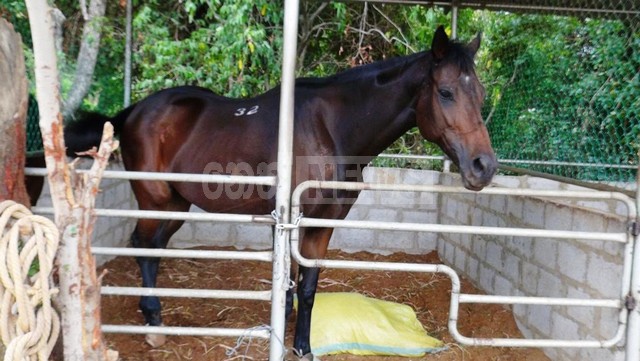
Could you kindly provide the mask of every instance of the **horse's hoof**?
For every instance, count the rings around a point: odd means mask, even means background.
[[[151,347],[155,348],[163,346],[166,342],[166,335],[156,334],[147,334],[145,338],[146,343],[150,345]]]
[[[119,355],[118,351],[112,350],[113,349],[108,349],[106,352],[106,360],[109,361],[118,361],[119,359]]]
[[[310,352],[304,355],[300,358],[300,361],[322,361],[317,357],[315,356]]]
[[[146,334],[145,339],[146,343],[150,345],[151,347],[155,348],[163,346],[166,342],[166,335],[162,334]]]

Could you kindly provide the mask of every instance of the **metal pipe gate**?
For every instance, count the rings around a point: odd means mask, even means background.
[[[282,218],[263,215],[250,215],[96,209],[98,216],[117,217],[177,219],[197,221],[221,221],[275,225],[281,236],[291,232],[291,248],[285,243],[285,256],[290,252],[299,264],[309,267],[326,267],[371,270],[404,271],[446,274],[453,284],[448,327],[455,340],[463,345],[513,347],[570,347],[603,348],[614,346],[627,336],[626,360],[636,360],[637,338],[640,314],[633,301],[640,291],[638,236],[633,227],[628,232],[612,233],[497,227],[322,219],[304,217],[301,213],[301,197],[308,189],[329,189],[391,191],[411,191],[437,193],[474,193],[463,188],[437,185],[413,185],[318,181],[305,181],[293,191],[290,222],[283,222]],[[447,265],[413,264],[335,260],[312,260],[303,258],[299,252],[299,229],[306,227],[324,227],[469,234],[606,241],[624,244],[623,276],[620,282],[620,297],[616,299],[588,299],[464,294],[460,292],[460,280],[457,272]],[[603,340],[584,340],[473,338],[465,337],[457,329],[459,303],[480,303],[591,307],[618,309],[618,328],[611,338]],[[137,326],[131,325],[103,325],[103,332],[205,336],[218,336],[272,338],[269,351],[282,354],[270,357],[271,360],[281,360],[285,350],[282,341],[285,336],[276,334],[272,323],[271,329],[247,329]],[[276,254],[269,251],[216,251],[118,248],[110,247],[93,247],[93,253],[100,255],[139,256],[214,259],[252,260],[276,263]],[[108,287],[103,287],[103,293],[108,295],[189,297],[227,299],[231,298],[270,301],[284,313],[284,300],[280,303],[273,302],[273,291],[244,291],[123,287]],[[614,200],[625,204],[630,224],[635,224],[640,206],[640,196],[635,201],[622,193],[594,191],[565,191],[498,188],[486,188],[478,194],[597,200]],[[260,184],[274,184],[274,177],[233,177],[224,175],[164,174],[136,172],[106,171],[105,178],[148,179],[201,182]],[[285,272],[283,282],[273,282],[273,286],[285,291],[289,287],[288,272],[289,259],[284,257],[280,260]],[[34,207],[34,212],[53,214],[53,208]],[[46,170],[29,170],[28,174],[40,174]],[[285,320],[283,316],[272,317],[272,321]],[[630,309],[629,302],[636,307]]]
[[[633,266],[638,260],[637,241],[638,235],[630,231],[620,233],[590,232],[499,227],[452,225],[324,219],[304,217],[301,212],[301,200],[304,192],[311,189],[371,190],[378,191],[412,191],[438,193],[474,193],[461,187],[364,183],[324,181],[307,181],[302,183],[295,189],[292,201],[292,217],[296,220],[292,235],[292,254],[297,263],[307,267],[319,267],[439,273],[445,273],[452,281],[452,292],[448,323],[449,331],[456,341],[464,345],[477,346],[522,347],[558,347],[607,348],[616,345],[627,335],[627,361],[638,360],[634,353],[638,347],[637,338],[634,339],[637,325],[628,328],[627,323],[638,317],[637,305],[629,309],[629,296],[633,299],[638,293],[639,268]],[[381,262],[306,259],[298,252],[299,240],[299,227],[325,227],[430,232],[494,235],[505,236],[525,236],[537,238],[576,239],[595,241],[619,242],[625,245],[622,278],[620,282],[620,297],[616,299],[588,299],[464,294],[460,292],[460,282],[457,273],[446,265],[404,264]],[[603,340],[512,339],[504,338],[472,338],[464,336],[457,329],[459,303],[514,304],[613,308],[618,310],[618,328],[611,338]],[[615,200],[624,204],[627,210],[627,218],[631,224],[636,219],[639,207],[632,199],[622,193],[593,191],[566,191],[494,188],[486,188],[478,194],[556,198],[603,200]]]
[[[378,270],[442,273],[451,278],[452,292],[448,325],[451,335],[461,344],[472,345],[518,347],[587,347],[598,348],[614,346],[627,335],[626,360],[633,361],[640,359],[640,313],[638,304],[640,299],[640,247],[638,243],[638,210],[640,206],[640,195],[634,201],[619,192],[580,192],[490,188],[483,190],[482,194],[582,199],[601,199],[616,200],[626,205],[628,218],[635,223],[634,232],[622,233],[587,232],[429,224],[335,220],[302,217],[300,198],[307,189],[320,188],[355,190],[383,190],[449,193],[471,193],[465,189],[457,187],[309,181],[302,183],[291,193],[292,142],[293,128],[294,79],[299,0],[285,0],[283,76],[280,109],[277,177],[259,177],[189,174],[170,174],[106,171],[104,177],[124,179],[148,179],[174,181],[268,185],[276,187],[276,209],[272,217],[263,215],[211,214],[98,209],[95,213],[99,216],[255,223],[275,226],[273,252],[230,251],[208,251],[93,247],[94,254],[106,255],[251,260],[273,263],[272,291],[196,290],[124,287],[102,287],[103,294],[115,295],[180,296],[212,298],[232,298],[271,301],[271,326],[267,329],[247,329],[137,326],[129,325],[103,325],[103,331],[125,333],[240,337],[247,336],[270,339],[270,361],[284,360],[284,328],[285,293],[289,286],[289,267],[291,254],[299,264],[309,267],[325,267]],[[595,240],[623,243],[625,248],[619,299],[592,299],[475,295],[461,293],[459,276],[452,268],[445,265],[412,264],[334,260],[312,260],[303,258],[298,251],[300,227],[335,227],[430,232],[483,234]],[[552,305],[613,308],[619,310],[617,330],[611,338],[604,340],[581,340],[478,338],[470,338],[460,334],[457,329],[459,303],[479,303]],[[52,208],[34,207],[34,213],[53,213]],[[26,172],[31,175],[41,175],[47,172],[30,169]]]

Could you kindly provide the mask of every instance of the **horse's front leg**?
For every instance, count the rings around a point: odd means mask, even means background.
[[[294,341],[294,349],[299,356],[306,356],[311,354],[310,340],[311,322],[311,317],[317,286],[320,268],[311,268],[300,266],[297,290],[298,302],[296,329]],[[312,360],[312,356],[307,356]]]
[[[311,353],[310,336],[311,326],[311,317],[319,276],[320,269],[301,266],[300,265],[298,275],[297,293],[298,299],[298,306],[296,328],[294,340],[294,349],[297,354],[305,359],[313,360],[313,356]],[[305,230],[301,245],[301,253],[303,257],[311,259],[320,259],[325,257],[328,245],[333,229],[329,228],[314,228]]]

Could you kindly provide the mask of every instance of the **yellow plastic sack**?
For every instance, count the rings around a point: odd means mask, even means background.
[[[389,355],[413,357],[419,357],[425,354],[438,352],[446,348],[441,341],[427,335],[423,327],[417,319],[415,312],[410,306],[371,298],[355,293],[317,293],[312,314],[311,343],[312,354],[323,355],[346,353],[357,355]]]

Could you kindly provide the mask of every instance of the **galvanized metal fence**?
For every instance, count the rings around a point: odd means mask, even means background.
[[[297,187],[292,194],[292,214],[288,223],[279,217],[252,215],[219,214],[97,209],[97,215],[104,217],[121,217],[175,219],[202,221],[253,223],[276,226],[278,232],[285,234],[291,232],[291,245],[285,244],[279,260],[276,253],[269,252],[130,249],[103,247],[94,247],[94,253],[102,255],[170,257],[185,258],[250,260],[288,264],[286,255],[290,252],[299,264],[309,267],[346,268],[353,269],[444,273],[452,281],[452,293],[449,310],[449,331],[458,343],[475,346],[608,348],[618,344],[627,336],[627,360],[636,360],[638,344],[629,340],[637,340],[640,314],[633,301],[640,291],[640,270],[636,265],[640,262],[638,236],[632,230],[616,233],[477,226],[322,219],[305,217],[300,213],[302,195],[309,189],[333,189],[443,193],[472,193],[464,188],[433,185],[410,185],[317,181],[307,181]],[[460,276],[450,267],[445,265],[389,263],[336,260],[311,260],[303,258],[299,252],[299,230],[306,227],[325,227],[371,229],[380,230],[513,236],[567,240],[578,239],[596,242],[612,242],[624,245],[625,250],[619,287],[619,298],[597,299],[463,294],[460,289]],[[472,338],[461,334],[457,328],[460,303],[549,305],[614,309],[618,311],[618,328],[610,338],[598,340]],[[279,352],[284,352],[283,337],[275,333],[273,325],[269,328],[231,328],[159,327],[128,325],[102,325],[105,332],[148,334],[153,333],[172,335],[216,336],[271,338],[272,360],[281,360]],[[580,200],[615,200],[625,206],[627,222],[632,225],[637,218],[640,198],[635,200],[621,193],[585,191],[556,191],[521,189],[488,188],[481,193],[488,195],[526,196]],[[272,299],[272,291],[240,291],[196,289],[192,290],[159,288],[155,289],[131,287],[103,287],[103,293],[108,295],[189,297],[227,299],[231,298],[268,301]],[[202,182],[261,184],[273,185],[276,180],[271,177],[243,177],[191,174],[156,174],[152,173],[107,171],[105,178],[147,179]],[[52,213],[53,209],[37,208],[33,210],[42,213]],[[276,282],[272,284],[285,290],[288,286],[288,277],[286,285]],[[29,174],[44,174],[44,170],[30,170]],[[272,324],[284,318],[277,315],[272,317]],[[272,307],[284,307],[284,303],[277,305],[272,302]]]

